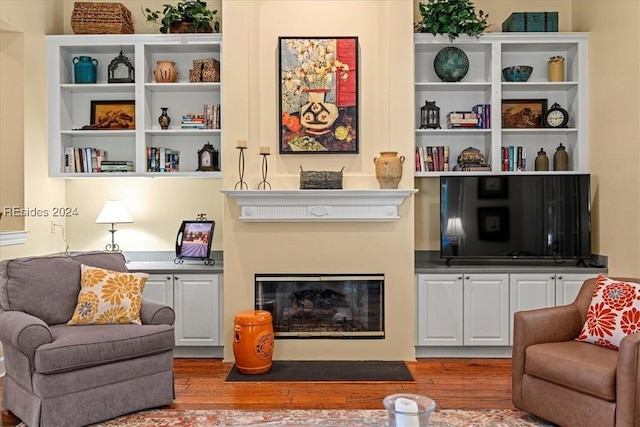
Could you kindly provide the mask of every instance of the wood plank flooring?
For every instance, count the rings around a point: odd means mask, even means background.
[[[383,409],[382,400],[386,395],[402,392],[409,392],[427,395],[436,401],[438,409],[512,409],[511,396],[511,359],[480,359],[425,358],[406,363],[416,382],[406,383],[380,382],[372,383],[274,383],[261,383],[225,382],[226,376],[232,367],[231,363],[224,363],[219,359],[174,359],[176,398],[168,408],[181,409],[238,409],[253,410],[294,409]],[[20,421],[8,411],[1,410],[0,427],[16,426]],[[2,379],[0,379],[0,393],[2,389]]]

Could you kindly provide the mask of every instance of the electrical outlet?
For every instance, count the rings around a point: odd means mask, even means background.
[[[55,234],[56,232],[56,227],[61,226],[60,224],[56,224],[52,219],[51,224],[51,234]]]

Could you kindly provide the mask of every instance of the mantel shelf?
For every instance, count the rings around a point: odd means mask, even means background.
[[[240,220],[247,222],[351,222],[396,221],[400,218],[398,214],[398,208],[409,195],[416,193],[418,189],[385,189],[383,190],[222,190],[222,193],[232,197],[241,209]]]

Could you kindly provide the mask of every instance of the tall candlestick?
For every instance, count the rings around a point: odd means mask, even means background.
[[[236,148],[247,148],[248,145],[246,140],[238,140],[237,143]]]
[[[259,154],[263,155],[267,155],[270,154],[270,147],[266,146],[261,146],[260,145]]]

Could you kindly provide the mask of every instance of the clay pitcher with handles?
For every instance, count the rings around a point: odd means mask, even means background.
[[[396,151],[385,151],[380,153],[380,157],[375,157],[373,160],[375,165],[376,177],[379,183],[381,189],[397,189],[399,183],[402,177],[403,164],[405,160],[405,156],[398,156]]]

